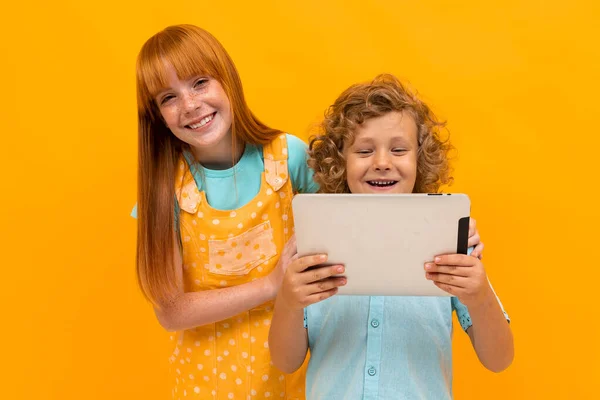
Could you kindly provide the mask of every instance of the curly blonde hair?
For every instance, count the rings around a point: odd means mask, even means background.
[[[344,146],[351,146],[356,136],[356,128],[369,119],[378,117],[390,112],[407,112],[415,121],[417,128],[418,151],[417,156],[417,175],[413,193],[437,193],[441,186],[451,184],[453,180],[449,160],[449,154],[454,148],[447,139],[441,138],[441,132],[445,127],[445,122],[438,121],[431,109],[393,75],[381,74],[369,83],[356,84],[346,89],[328,109],[320,128],[321,133],[310,140],[308,165],[314,170],[314,179],[319,184],[321,193],[350,193],[346,178],[346,161],[343,154]]]

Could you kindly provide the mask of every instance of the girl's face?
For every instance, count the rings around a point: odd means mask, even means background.
[[[231,133],[232,115],[229,100],[221,84],[214,78],[207,76],[193,76],[184,80],[179,79],[172,65],[166,65],[169,78],[168,87],[159,93],[154,99],[167,126],[176,137],[192,146],[193,152],[200,161],[219,162],[215,157],[220,157],[227,161],[231,161]]]
[[[350,145],[344,144],[344,154],[346,161],[347,182],[351,193],[412,193],[415,185],[417,170],[417,152],[418,148],[417,133],[417,127],[412,117],[407,112],[390,112],[382,116],[366,120],[356,131],[354,142]]]

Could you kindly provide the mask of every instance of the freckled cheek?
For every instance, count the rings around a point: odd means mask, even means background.
[[[177,108],[173,108],[175,109],[170,109],[166,112],[163,112],[162,115],[165,122],[170,129],[174,128],[178,126],[179,118],[179,113]]]

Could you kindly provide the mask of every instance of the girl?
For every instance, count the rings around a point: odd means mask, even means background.
[[[173,398],[232,399],[263,398],[304,399],[304,373],[301,367],[294,375],[286,376],[272,366],[267,342],[275,295],[280,285],[286,265],[291,256],[284,248],[293,231],[291,200],[295,192],[315,192],[318,188],[306,163],[306,146],[300,139],[264,125],[255,117],[246,104],[238,72],[224,48],[211,34],[195,26],[182,25],[169,27],[150,38],[143,46],[137,60],[137,89],[139,136],[139,168],[137,270],[139,283],[145,296],[153,303],[158,320],[166,329],[177,332],[170,361],[173,384]]]
[[[487,279],[483,265],[478,257],[451,254],[439,256],[424,265],[424,276],[455,297],[399,297],[335,296],[338,287],[346,284],[346,278],[335,276],[344,272],[344,266],[336,265],[307,270],[324,262],[326,254],[296,258],[288,267],[275,303],[275,310],[269,340],[273,361],[282,371],[293,372],[303,364],[308,348],[311,352],[307,375],[307,397],[313,399],[450,399],[452,374],[451,350],[452,310],[456,311],[462,328],[467,332],[482,364],[492,371],[500,371],[509,366],[513,357],[513,339],[506,316]],[[442,126],[427,106],[392,76],[384,75],[370,83],[352,86],[340,96],[329,110],[323,123],[324,134],[311,142],[309,163],[315,170],[315,179],[324,193],[415,193],[438,192],[440,186],[451,181],[447,156],[451,146],[440,138],[439,131]]]

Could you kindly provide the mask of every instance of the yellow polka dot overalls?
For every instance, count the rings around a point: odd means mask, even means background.
[[[268,275],[275,267],[285,244],[293,232],[293,219],[291,209],[293,190],[288,174],[286,136],[282,134],[263,148],[265,169],[261,176],[261,186],[258,195],[246,205],[236,210],[216,210],[209,205],[205,193],[199,191],[183,156],[179,162],[176,189],[180,210],[180,227],[185,291],[211,290],[243,284]],[[172,376],[174,380],[173,399],[192,398],[226,400],[279,399],[304,400],[305,367],[291,375],[283,374],[272,365],[268,345],[268,334],[273,312],[273,300],[223,321],[179,332],[173,337],[174,350],[170,359]]]

